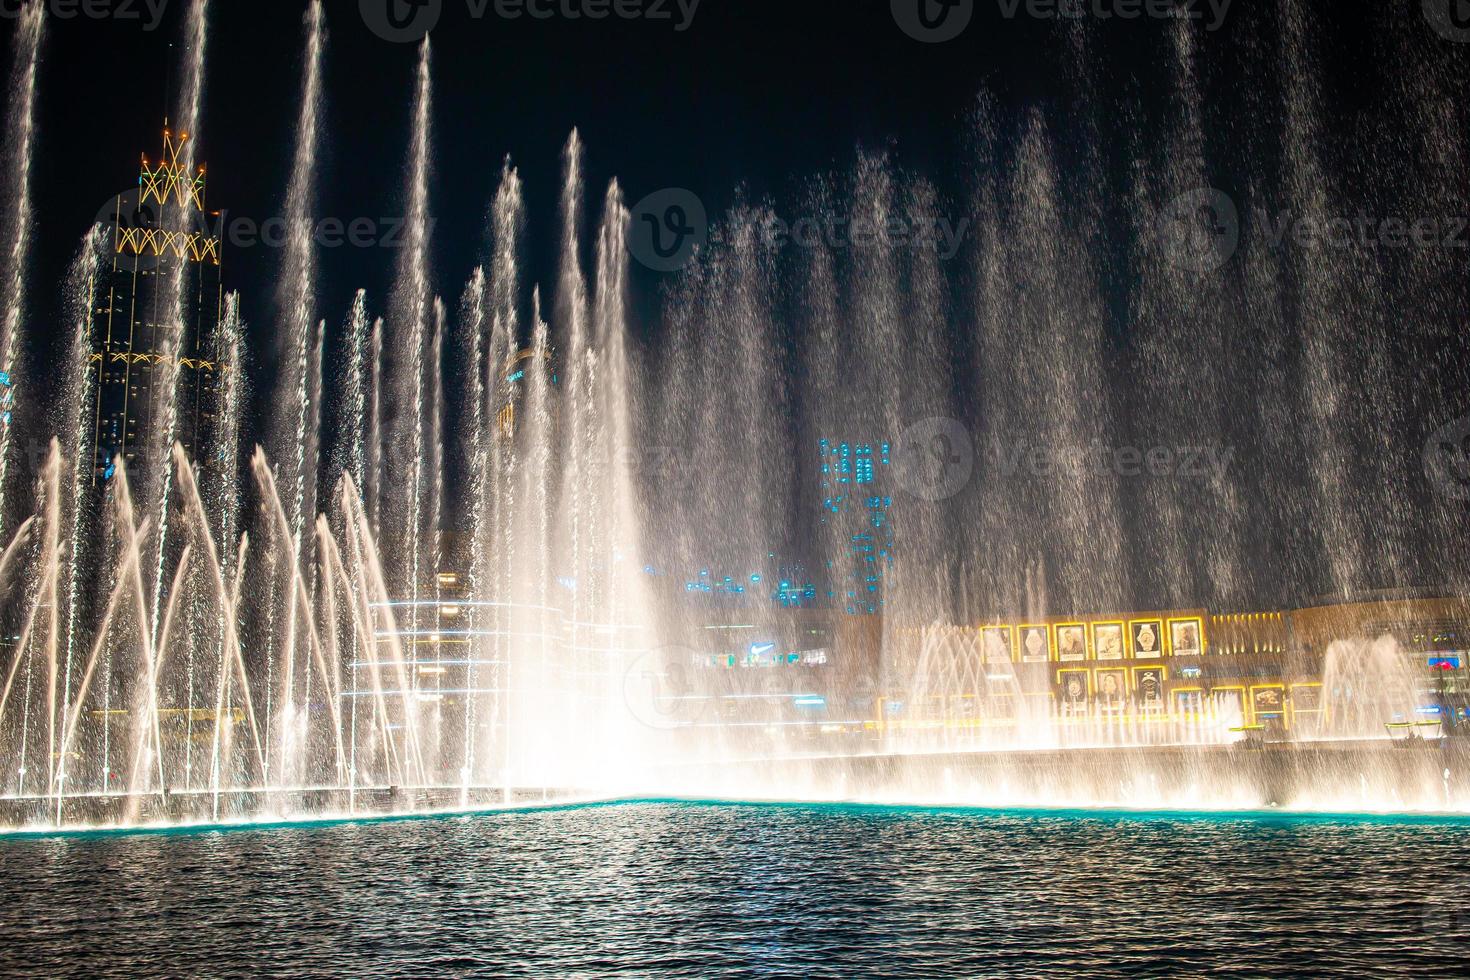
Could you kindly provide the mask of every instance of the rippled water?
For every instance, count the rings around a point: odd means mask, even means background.
[[[0,973],[133,975],[398,975],[879,976],[1097,975],[1134,974],[1465,976],[1470,947],[1468,823],[1009,813],[826,806],[708,805],[649,803],[462,818],[205,833],[0,840]]]

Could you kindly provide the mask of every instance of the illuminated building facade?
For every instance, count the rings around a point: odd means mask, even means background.
[[[495,432],[501,440],[508,442],[514,437],[519,403],[526,392],[528,371],[534,370],[536,354],[534,348],[523,348],[510,356],[502,373],[505,388],[503,402],[495,414]],[[548,381],[551,390],[555,390],[559,382],[553,351],[547,350],[543,356],[545,368],[549,373]],[[548,406],[554,423],[557,419],[554,403]]]
[[[888,491],[891,469],[891,446],[887,443],[848,443],[821,439],[819,445],[819,483],[822,500],[821,523],[827,549],[828,596],[849,615],[876,615],[884,609],[884,582],[892,562],[893,538],[890,517],[892,499]]]
[[[876,709],[878,729],[901,731],[914,727],[978,728],[1030,716],[1092,724],[1111,717],[1144,742],[1154,734],[1164,742],[1207,721],[1267,739],[1362,734],[1428,737],[1470,725],[1470,605],[1463,598],[1380,596],[1292,610],[1217,614],[1197,609],[997,620],[971,627],[932,627],[901,632],[896,640],[910,650],[906,663],[917,664],[920,649],[941,650],[945,682],[920,691],[886,691]]]
[[[709,712],[703,724],[747,732],[764,727],[763,738],[799,739],[845,737],[871,730],[883,636],[884,590],[893,558],[890,482],[891,446],[883,442],[847,442],[822,439],[819,443],[818,484],[822,504],[816,516],[815,550],[822,560],[815,566],[771,552],[756,567],[698,567],[681,571],[673,579],[684,598],[686,628],[680,638],[689,662],[665,665],[687,680]]]
[[[96,372],[93,439],[94,483],[111,477],[113,461],[121,456],[130,465],[158,439],[170,396],[176,397],[175,438],[193,458],[213,418],[216,391],[222,370],[216,347],[223,306],[221,273],[222,241],[210,228],[205,205],[205,167],[186,174],[179,156],[189,136],[164,131],[162,159],[155,167],[144,157],[136,191],[125,192],[114,199],[110,248],[95,288],[91,325],[92,359]],[[183,299],[177,309],[172,302],[175,294]],[[176,392],[167,390],[172,379]]]

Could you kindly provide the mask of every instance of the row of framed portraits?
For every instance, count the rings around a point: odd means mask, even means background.
[[[1130,702],[1144,710],[1162,710],[1165,706],[1165,682],[1167,678],[1166,667],[1157,666],[1126,668],[1066,669],[1058,671],[1059,700],[1064,709],[1079,709],[1095,703],[1105,708],[1120,709]]]
[[[1167,691],[1168,667],[1159,665],[1124,667],[1064,668],[1057,671],[1057,698],[1063,709],[1074,711],[1095,706],[1108,710],[1120,710],[1130,705],[1146,711],[1160,711],[1166,708],[1182,716],[1199,715],[1207,711],[1219,718],[1243,724],[1259,724],[1278,719],[1288,722],[1321,716],[1324,712],[1321,682],[1291,683],[1276,682],[1216,684],[1207,689],[1197,686],[1173,687]]]
[[[1200,656],[1205,650],[1203,620],[1198,616],[1188,617],[1047,624],[997,625],[981,627],[982,647],[988,662],[1069,662],[1155,659],[1166,656]]]

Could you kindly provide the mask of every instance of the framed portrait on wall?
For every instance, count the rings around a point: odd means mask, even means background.
[[[1164,672],[1162,667],[1151,667],[1134,669],[1135,696],[1139,707],[1145,710],[1157,710],[1163,707]]]
[[[1151,659],[1161,657],[1164,645],[1162,621],[1157,620],[1131,621],[1130,626],[1131,655],[1135,659]]]
[[[1255,716],[1259,721],[1264,716],[1280,715],[1284,709],[1284,690],[1281,686],[1252,687],[1252,705]]]
[[[1087,660],[1087,648],[1086,629],[1083,624],[1059,624],[1057,628],[1057,643],[1058,659],[1063,662],[1078,662]]]
[[[1172,656],[1198,656],[1203,653],[1202,622],[1197,618],[1169,620],[1170,638],[1170,648]]]
[[[1120,711],[1126,706],[1128,693],[1127,672],[1124,668],[1096,671],[1096,692],[1095,697],[1098,704],[1104,711]]]
[[[1322,707],[1321,696],[1321,684],[1293,684],[1291,691],[1291,698],[1293,710],[1299,712],[1311,712],[1320,711]]]
[[[1020,645],[1022,660],[1029,663],[1048,662],[1051,658],[1051,644],[1050,627],[1045,625],[1022,625],[1020,629]]]
[[[1096,659],[1100,661],[1112,661],[1124,659],[1124,628],[1121,622],[1115,623],[1098,623],[1093,625],[1093,647]]]
[[[1085,712],[1090,702],[1090,690],[1089,675],[1086,670],[1075,670],[1071,671],[1059,671],[1058,676],[1063,712],[1073,714]]]

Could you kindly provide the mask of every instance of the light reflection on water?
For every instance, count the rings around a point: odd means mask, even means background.
[[[781,974],[830,976],[1159,973],[1284,974],[1412,973],[1417,976],[1463,976],[1470,947],[1470,913],[1459,912],[1470,875],[1462,866],[1470,825],[1454,821],[1417,822],[1278,817],[1259,819],[968,811],[874,807],[644,803],[450,819],[127,837],[110,836],[0,840],[0,972],[230,975],[244,973],[722,976]]]

